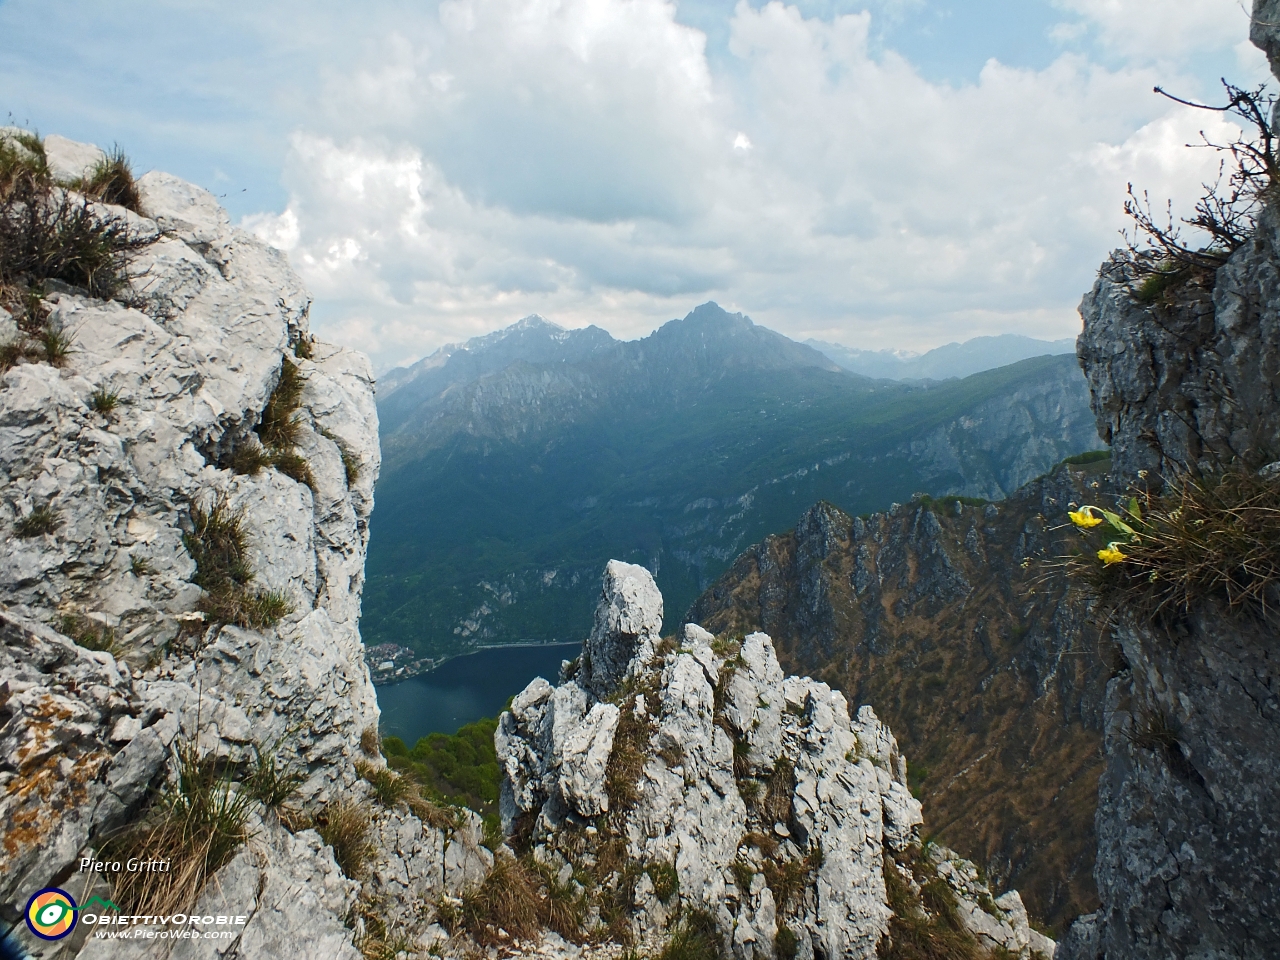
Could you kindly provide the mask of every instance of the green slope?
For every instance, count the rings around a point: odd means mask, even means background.
[[[1067,455],[1098,446],[1074,357],[1046,357],[927,387],[871,381],[818,369],[731,372],[679,391],[620,391],[574,408],[572,417],[546,414],[503,437],[467,431],[464,418],[442,419],[440,428],[423,440],[417,459],[401,447],[379,482],[368,563],[362,630],[367,643],[395,641],[438,656],[484,641],[576,639],[588,630],[601,568],[610,557],[642,563],[655,570],[670,616],[684,609],[747,545],[786,527],[815,500],[826,499],[855,514],[877,509],[921,491],[932,493],[1010,490]],[[1010,430],[985,429],[1011,408],[1037,409],[1046,405],[1053,415]],[[921,437],[954,435],[945,458],[911,451]],[[972,438],[955,425],[967,418],[979,424]],[[1029,441],[1040,451],[1037,458],[1024,455]],[[1056,422],[1064,404],[1071,423]]]

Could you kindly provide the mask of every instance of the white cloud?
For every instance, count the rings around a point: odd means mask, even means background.
[[[1130,180],[1187,208],[1217,163],[1211,153],[1183,147],[1210,118],[1152,96],[1151,87],[1190,78],[1144,52],[1162,44],[1173,59],[1240,39],[1180,1],[1165,23],[1129,43],[1133,4],[1071,0],[1069,11],[1127,61],[1103,66],[1077,50],[1036,71],[990,61],[972,85],[931,84],[901,55],[868,51],[872,12],[818,19],[776,1],[755,9],[742,0],[732,14],[726,62],[713,71],[702,33],[676,22],[674,5],[656,0],[445,0],[438,15],[378,24],[350,47],[355,60],[327,70],[319,103],[291,139],[285,163],[288,208],[245,221],[255,232],[287,250],[317,295],[316,322],[326,333],[370,351],[383,367],[537,312],[568,326],[596,322],[620,336],[638,336],[710,297],[794,336],[822,335],[861,347],[925,347],[957,338],[1009,331],[1060,338],[1077,328],[1074,308],[1104,254],[1118,243],[1125,184]]]
[[[1241,65],[1253,70],[1265,69],[1265,58],[1248,44],[1248,54],[1240,43],[1248,34],[1249,12],[1243,0],[1056,0],[1056,5],[1065,12],[1076,15],[1080,19],[1059,25],[1057,32],[1060,37],[1077,36],[1092,31],[1104,48],[1133,62],[1154,63],[1175,63],[1180,59],[1209,51],[1236,50],[1241,56]]]

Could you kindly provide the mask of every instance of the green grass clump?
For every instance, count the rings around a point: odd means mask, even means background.
[[[378,767],[366,761],[357,761],[355,765],[357,774],[370,784],[375,801],[389,810],[408,798],[412,790],[412,782],[406,777],[398,774],[388,767]]]
[[[884,874],[888,904],[893,912],[887,936],[881,940],[877,950],[878,960],[990,960],[989,953],[981,948],[961,922],[954,893],[938,874],[931,860],[917,847],[912,847],[897,859],[886,855],[884,862]],[[914,889],[908,877],[915,881]]]
[[[775,936],[775,955],[778,960],[795,960],[798,954],[799,942],[795,933],[787,925],[780,925]]]
[[[235,445],[227,464],[236,474],[256,476],[263,468],[272,465],[272,458],[269,452],[255,439],[248,439]]]
[[[35,508],[27,515],[17,520],[14,525],[15,535],[20,538],[31,538],[53,533],[62,522],[56,510],[46,504]]]
[[[694,910],[687,913],[680,919],[667,943],[658,956],[658,960],[721,960],[724,956],[722,937],[713,917],[704,911]]]
[[[325,844],[332,848],[335,861],[346,876],[353,879],[361,879],[374,852],[371,839],[372,823],[368,805],[346,799],[338,799],[326,805],[316,818],[316,828]]]
[[[298,771],[287,771],[271,749],[264,749],[254,744],[255,760],[243,783],[243,789],[247,795],[263,804],[267,808],[278,811],[291,798],[306,779],[305,773]]]
[[[1264,478],[1249,470],[1237,468],[1200,478],[1180,477],[1167,483],[1162,493],[1141,491],[1115,513],[1088,505],[1072,515],[1091,547],[1070,562],[1076,573],[1084,578],[1109,609],[1147,619],[1166,616],[1184,616],[1208,601],[1270,619],[1280,612],[1280,478]]]
[[[229,623],[248,628],[263,629],[273,626],[294,610],[292,599],[282,590],[255,590],[250,586],[256,575],[247,562],[248,537],[243,527],[243,514],[231,508],[225,499],[218,498],[207,510],[198,505],[191,507],[192,532],[183,535],[183,543],[198,567],[193,581],[205,591],[198,608],[214,623]]]
[[[269,398],[256,431],[265,447],[282,450],[293,449],[300,437],[300,423],[297,413],[300,406],[303,389],[303,379],[297,366],[286,358],[282,360],[280,374],[275,388]]]
[[[254,799],[245,791],[235,789],[228,770],[220,768],[215,758],[199,755],[192,744],[178,748],[178,777],[163,792],[139,825],[103,845],[112,859],[168,859],[169,872],[122,872],[116,875],[113,897],[128,913],[136,915],[170,915],[194,903],[208,878],[231,859],[250,836],[248,826]]]
[[[101,157],[89,172],[67,185],[96,201],[125,207],[135,213],[144,215],[141,197],[128,159],[117,145],[108,153]]]
[[[664,862],[657,862],[647,865],[646,872],[652,881],[655,895],[662,903],[669,903],[677,895],[679,888],[679,881],[677,872],[673,864]]]
[[[268,400],[254,434],[237,443],[222,464],[240,474],[255,475],[263,468],[269,466],[296,481],[314,489],[316,482],[309,463],[296,449],[301,438],[302,422],[300,411],[304,380],[297,365],[285,357],[282,361],[278,382]]]
[[[96,412],[108,416],[115,410],[119,403],[119,391],[111,391],[100,387],[90,395],[89,406]]]
[[[64,614],[59,617],[57,624],[58,631],[71,639],[79,646],[88,650],[109,652],[114,655],[119,652],[116,629],[79,614]]]
[[[496,945],[503,941],[498,932],[499,928],[516,939],[529,939],[537,935],[541,925],[539,887],[536,875],[525,863],[510,856],[499,855],[488,876],[480,886],[462,894],[461,924],[482,947]]]

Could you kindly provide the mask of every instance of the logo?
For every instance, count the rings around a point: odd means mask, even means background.
[[[45,888],[33,895],[28,903],[25,916],[27,925],[33,934],[42,939],[52,941],[61,939],[69,934],[75,926],[77,917],[77,906],[73,898],[66,892],[58,888]]]

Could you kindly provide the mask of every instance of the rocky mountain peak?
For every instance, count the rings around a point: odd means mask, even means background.
[[[706,952],[748,960],[778,956],[870,959],[898,934],[893,917],[908,908],[895,892],[913,884],[941,882],[957,904],[952,915],[975,950],[998,948],[1021,958],[1052,956],[1053,943],[1030,929],[1016,891],[994,900],[971,865],[944,848],[920,846],[921,807],[906,785],[906,763],[891,732],[867,705],[852,713],[842,693],[812,679],[784,675],[767,634],[716,637],[692,623],[660,642],[661,597],[646,569],[613,561],[607,566],[593,630],[578,661],[565,664],[558,686],[539,678],[526,687],[500,719],[494,742],[503,772],[500,801],[504,832],[547,870],[628,905],[621,932],[641,943],[659,943],[691,916],[701,916],[712,933]],[[592,901],[590,910],[603,920],[610,910],[609,899]]]

